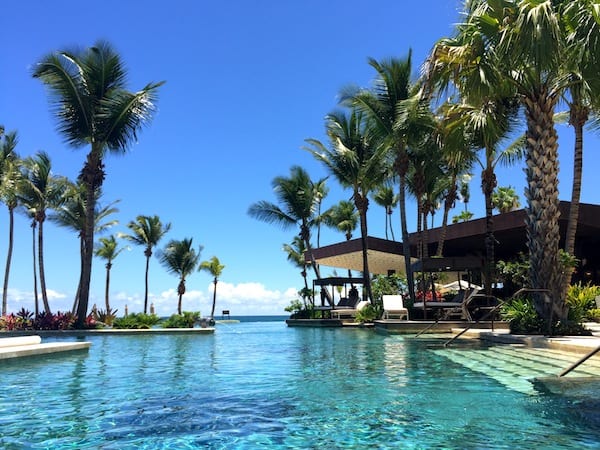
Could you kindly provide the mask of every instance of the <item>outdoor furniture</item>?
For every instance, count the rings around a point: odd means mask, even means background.
[[[331,316],[334,319],[341,319],[342,317],[349,318],[354,318],[358,312],[364,308],[365,306],[369,304],[369,301],[364,300],[357,303],[356,308],[350,308],[334,309],[330,310]]]
[[[382,295],[383,307],[384,311],[383,315],[384,319],[389,319],[395,317],[400,319],[404,318],[408,321],[408,309],[404,306],[403,301],[402,295]]]
[[[456,319],[460,319],[472,321],[468,308],[466,308],[466,301],[481,290],[478,288],[460,290],[451,301],[436,301],[418,302],[414,303],[413,307],[427,310],[436,311],[436,316],[441,320]]]

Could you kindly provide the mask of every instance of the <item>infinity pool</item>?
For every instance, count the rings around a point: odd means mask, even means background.
[[[584,413],[589,405],[540,393],[528,395],[509,389],[493,379],[458,365],[432,350],[431,341],[416,341],[397,336],[380,336],[368,330],[316,329],[289,328],[282,322],[247,322],[218,325],[213,335],[89,336],[92,346],[89,352],[43,357],[0,363],[0,448],[7,449],[148,449],[361,448],[444,449],[533,448],[537,449],[600,448],[600,423]]]

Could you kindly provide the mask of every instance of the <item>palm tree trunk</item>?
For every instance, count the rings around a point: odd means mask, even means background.
[[[583,127],[587,121],[589,116],[589,112],[587,108],[579,106],[572,106],[570,112],[570,123],[574,129],[575,137],[572,192],[568,223],[564,248],[567,253],[574,255],[575,240],[578,220],[582,177],[583,151]]]
[[[51,314],[50,306],[48,301],[46,285],[45,278],[45,272],[43,254],[43,219],[39,220],[38,237],[38,254],[40,285],[41,293],[45,311],[47,314]]]
[[[37,317],[39,314],[39,305],[38,290],[37,271],[37,267],[36,260],[37,262],[36,247],[36,236],[35,232],[36,232],[37,223],[34,218],[31,225],[32,229],[33,264],[34,290],[35,316]]]
[[[149,266],[150,260],[152,253],[148,248],[145,253],[146,255],[145,277],[145,285],[144,306],[144,314],[148,313],[147,312],[148,301],[149,279]]]
[[[212,305],[211,315],[211,319],[214,319],[215,308],[216,304],[216,295],[217,283],[218,281],[216,277],[213,282],[214,284],[213,300]]]
[[[106,272],[105,293],[105,298],[106,314],[110,314],[109,294],[110,282],[110,272],[112,265],[109,261],[106,265]]]
[[[440,235],[436,252],[436,257],[443,257],[443,249],[447,232],[447,224],[450,210],[455,203],[457,196],[457,192],[456,177],[457,176],[453,175],[451,187],[448,192],[444,202],[444,208],[442,221]]]
[[[550,328],[555,315],[558,320],[566,320],[568,309],[565,305],[561,287],[563,278],[559,257],[559,232],[558,219],[559,215],[558,186],[558,151],[557,134],[553,123],[554,110],[557,98],[549,95],[546,88],[542,87],[538,92],[531,93],[523,99],[527,121],[526,189],[525,193],[528,203],[526,210],[527,241],[530,257],[530,275],[531,287],[550,290],[550,305],[545,304],[543,295],[535,295],[536,307]]]
[[[14,240],[14,208],[9,206],[9,242],[7,252],[7,257],[5,271],[3,290],[2,307],[1,315],[6,315],[7,311],[7,294],[9,278],[12,256]]]
[[[401,229],[403,249],[408,292],[411,303],[415,303],[414,276],[412,270],[410,239],[408,231],[406,212],[406,175],[408,168],[408,158],[406,158],[405,151],[399,151],[397,158],[397,170],[399,177],[399,202]],[[404,154],[404,158],[400,156]]]
[[[83,272],[83,262],[84,258],[83,253],[83,248],[84,244],[82,236],[80,234],[80,275],[79,279],[76,293],[73,304],[72,311],[72,312],[75,316],[77,313],[79,302],[79,298],[81,290],[81,286],[82,282],[81,279]]]
[[[101,187],[104,177],[103,165],[101,159],[101,147],[97,142],[92,142],[92,148],[86,159],[86,161],[79,177],[86,187],[86,212],[84,232],[84,238],[81,280],[77,312],[77,328],[84,328],[85,320],[87,316],[88,308],[93,256],[96,195],[97,189]]]
[[[493,278],[495,273],[495,244],[494,233],[493,210],[492,195],[497,183],[495,174],[488,161],[488,166],[482,173],[482,188],[485,200],[486,222],[486,230],[485,239],[486,257],[484,273],[485,277],[485,291],[487,295],[491,295]]]
[[[177,310],[179,315],[183,314],[182,313],[182,294],[180,294],[178,298],[178,308]]]
[[[363,272],[363,285],[366,291],[369,301],[374,305],[374,301],[372,293],[370,278],[370,274],[368,262],[368,232],[367,221],[368,199],[357,192],[354,193],[355,204],[360,215],[361,240],[362,246]]]

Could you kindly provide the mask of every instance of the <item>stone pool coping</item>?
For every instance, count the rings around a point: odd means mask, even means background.
[[[96,329],[74,330],[29,330],[7,331],[0,331],[0,338],[5,337],[10,337],[36,335],[44,337],[78,336],[101,335],[126,335],[149,334],[213,334],[215,330],[214,327],[208,327],[204,328],[162,328],[140,329]]]

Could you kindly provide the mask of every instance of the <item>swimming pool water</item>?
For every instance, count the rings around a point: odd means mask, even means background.
[[[289,328],[282,322],[248,322],[218,325],[213,335],[88,336],[92,344],[89,353],[76,353],[0,362],[0,448],[9,449],[141,449],[365,448],[442,449],[534,448],[539,449],[600,448],[600,423],[594,410],[599,405],[545,394],[528,395],[509,389],[483,374],[469,370],[436,353],[427,341],[416,341],[398,336],[380,336],[368,330]]]

